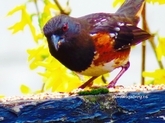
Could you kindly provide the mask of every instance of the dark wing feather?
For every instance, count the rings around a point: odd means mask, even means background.
[[[150,36],[150,34],[149,34],[143,30],[135,26],[131,25],[124,25],[126,26],[121,26],[119,27],[120,29],[121,30],[116,33],[117,34],[115,38],[114,50],[115,49],[120,50],[128,48],[131,46],[135,45],[149,38]]]
[[[90,26],[90,34],[94,34],[102,32],[105,33],[103,32],[109,33],[112,38],[114,38],[115,42],[114,45],[114,49],[119,50],[125,49],[131,47],[129,46],[135,45],[149,38],[150,36],[150,34],[143,30],[137,27],[135,23],[134,24],[135,20],[138,21],[136,17],[135,16],[133,20],[132,17],[127,17],[119,15],[110,14],[102,13],[95,13],[97,14],[93,14],[86,16],[80,18],[84,20],[84,21],[88,21],[88,22]]]

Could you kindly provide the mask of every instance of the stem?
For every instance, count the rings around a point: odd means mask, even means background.
[[[36,10],[38,21],[40,29],[42,30],[41,24],[40,21],[41,17],[40,16],[39,6],[38,8],[37,0],[34,0],[34,2]],[[42,84],[41,92],[44,92],[45,83]]]
[[[151,46],[153,51],[154,51],[154,54],[157,60],[157,62],[159,66],[160,69],[164,69],[164,67],[162,61],[159,61],[157,58],[157,54],[155,48],[156,50],[156,44],[155,44],[153,36],[149,39],[149,41]],[[148,32],[150,32],[148,26],[148,24],[146,22],[146,5],[144,2],[144,7],[142,12],[142,16],[143,20],[142,23],[143,29],[147,31]],[[141,74],[144,70],[145,72],[145,66],[146,56],[145,58],[146,54],[145,51],[146,53],[146,46],[145,42],[143,43],[142,44],[142,67]],[[141,80],[142,84],[141,82],[142,86],[144,84],[144,80],[145,80],[143,76],[141,76]]]
[[[34,0],[35,8],[36,6],[37,15],[39,16],[40,15],[39,8],[37,2],[37,0]]]
[[[45,84],[46,83],[43,83],[41,88],[41,92],[44,92]]]
[[[142,75],[142,72],[145,71],[145,67],[146,59],[146,42],[144,42],[146,41],[142,42],[142,60],[141,73],[141,85],[144,85],[145,81],[145,79]]]
[[[70,13],[70,11],[67,12],[63,9],[58,0],[54,0],[55,3],[58,7],[61,13],[62,14],[69,15]],[[68,2],[67,1],[67,3],[68,3]]]
[[[142,42],[142,60],[141,73],[141,83],[143,86],[145,82],[145,78],[142,76],[142,72],[145,71],[146,55],[146,42],[144,42],[146,41]],[[144,2],[144,7],[142,11],[142,19],[143,17],[142,21],[142,25],[144,30],[147,30],[146,17],[146,5]]]
[[[160,69],[164,69],[164,67],[162,61],[159,61],[157,58],[157,54],[155,48],[156,50],[156,45],[154,41],[154,34],[149,40],[149,42],[154,52],[155,58],[156,56],[157,62],[158,64]],[[145,14],[146,8],[144,3],[144,7],[145,7],[142,12],[143,24],[143,29],[147,31],[147,32],[151,32],[149,30],[148,24],[146,22],[146,12]]]
[[[41,30],[40,17],[40,13],[39,8],[37,2],[37,0],[34,0],[34,2],[37,14],[39,25],[39,26]]]
[[[102,83],[106,83],[106,79],[103,74],[101,77],[101,80],[104,82]]]

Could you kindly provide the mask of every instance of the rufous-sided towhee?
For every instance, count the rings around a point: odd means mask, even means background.
[[[114,79],[109,83],[107,87],[114,87],[117,81],[122,75],[130,66],[129,59],[129,55],[131,46],[135,45],[149,38],[151,36],[147,32],[137,27],[142,8],[143,8],[144,0],[126,0],[120,8],[114,14],[110,13],[97,13],[91,14],[77,18],[72,17],[65,15],[59,15],[52,18],[46,23],[43,29],[45,37],[47,38],[49,50],[52,56],[53,56],[64,65],[71,70],[87,76],[91,76],[93,77],[83,84],[80,88],[84,88],[92,82],[92,81],[99,76],[112,71],[117,68],[121,67],[122,69]]]

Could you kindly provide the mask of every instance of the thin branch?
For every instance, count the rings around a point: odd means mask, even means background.
[[[146,42],[144,42],[146,41],[142,42],[142,60],[141,73],[141,84],[144,85],[145,79],[142,75],[142,72],[145,71],[146,55]],[[142,19],[143,17],[142,23],[143,29],[146,30],[147,29],[146,18],[146,5],[144,2],[144,7],[142,11]]]
[[[155,48],[156,50],[156,45],[154,41],[154,34],[149,40],[150,46],[151,44],[152,49],[154,52],[155,58],[156,56],[157,62],[158,64],[160,69],[163,69],[164,67],[162,61],[159,61],[157,58],[157,54]],[[143,22],[143,29],[147,31],[147,32],[151,32],[149,30],[148,24],[146,22],[146,16],[145,9],[142,14]],[[144,7],[145,7],[145,6],[144,5]]]
[[[145,67],[146,59],[146,42],[144,42],[146,41],[142,42],[142,60],[141,73],[141,85],[144,85],[145,81],[145,79],[142,75],[142,72],[145,71]]]
[[[37,2],[37,0],[34,0],[34,2],[37,14],[39,24],[40,28],[42,28],[40,24],[40,13],[39,8]]]
[[[36,10],[38,21],[40,29],[42,30],[41,24],[40,21],[41,17],[40,16],[39,6],[38,8],[37,0],[34,0],[34,2]],[[45,83],[42,84],[41,92],[44,92]]]
[[[37,0],[34,0],[35,8],[36,6],[37,15],[39,16],[40,15],[39,8],[37,2]]]
[[[102,79],[103,83],[106,83],[107,81],[105,77],[104,76],[103,74],[101,77],[101,81]]]
[[[44,92],[45,84],[46,83],[43,83],[41,88],[41,92]]]
[[[55,3],[58,7],[61,13],[62,14],[69,15],[71,11],[69,10],[70,11],[65,11],[60,4],[58,0],[54,0]],[[67,3],[68,3],[68,2],[67,1]]]
[[[149,39],[149,43],[150,42],[153,52],[154,50],[154,54],[157,60],[157,62],[159,66],[160,69],[163,69],[164,67],[162,61],[159,61],[157,58],[157,54],[155,48],[156,50],[156,44],[155,44],[153,36]],[[147,31],[147,32],[151,32],[149,30],[148,24],[146,22],[146,4],[144,4],[144,7],[142,13],[143,22],[142,20],[143,29]],[[142,44],[142,69],[141,74],[144,70],[145,72],[145,66],[146,56],[145,58],[146,54],[145,51],[146,53],[146,46],[145,42],[143,43]],[[145,80],[143,76],[141,76],[141,84],[143,85],[144,84],[144,80]]]

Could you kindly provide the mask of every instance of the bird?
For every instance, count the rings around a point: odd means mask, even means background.
[[[130,65],[129,59],[129,55],[131,50],[131,47],[136,45],[143,41],[144,41],[150,38],[150,34],[137,26],[141,13],[144,4],[144,0],[125,0],[125,1],[118,10],[114,13],[106,13],[102,12],[98,13],[93,13],[79,17],[72,17],[68,15],[61,14],[53,17],[45,24],[43,28],[43,32],[46,38],[48,45],[49,50],[51,55],[69,69],[77,73],[88,76],[92,77],[78,88],[83,89],[88,86],[98,77],[102,75],[110,72],[117,68],[122,68],[113,80],[107,84],[107,88],[114,88],[119,78],[126,72]]]

